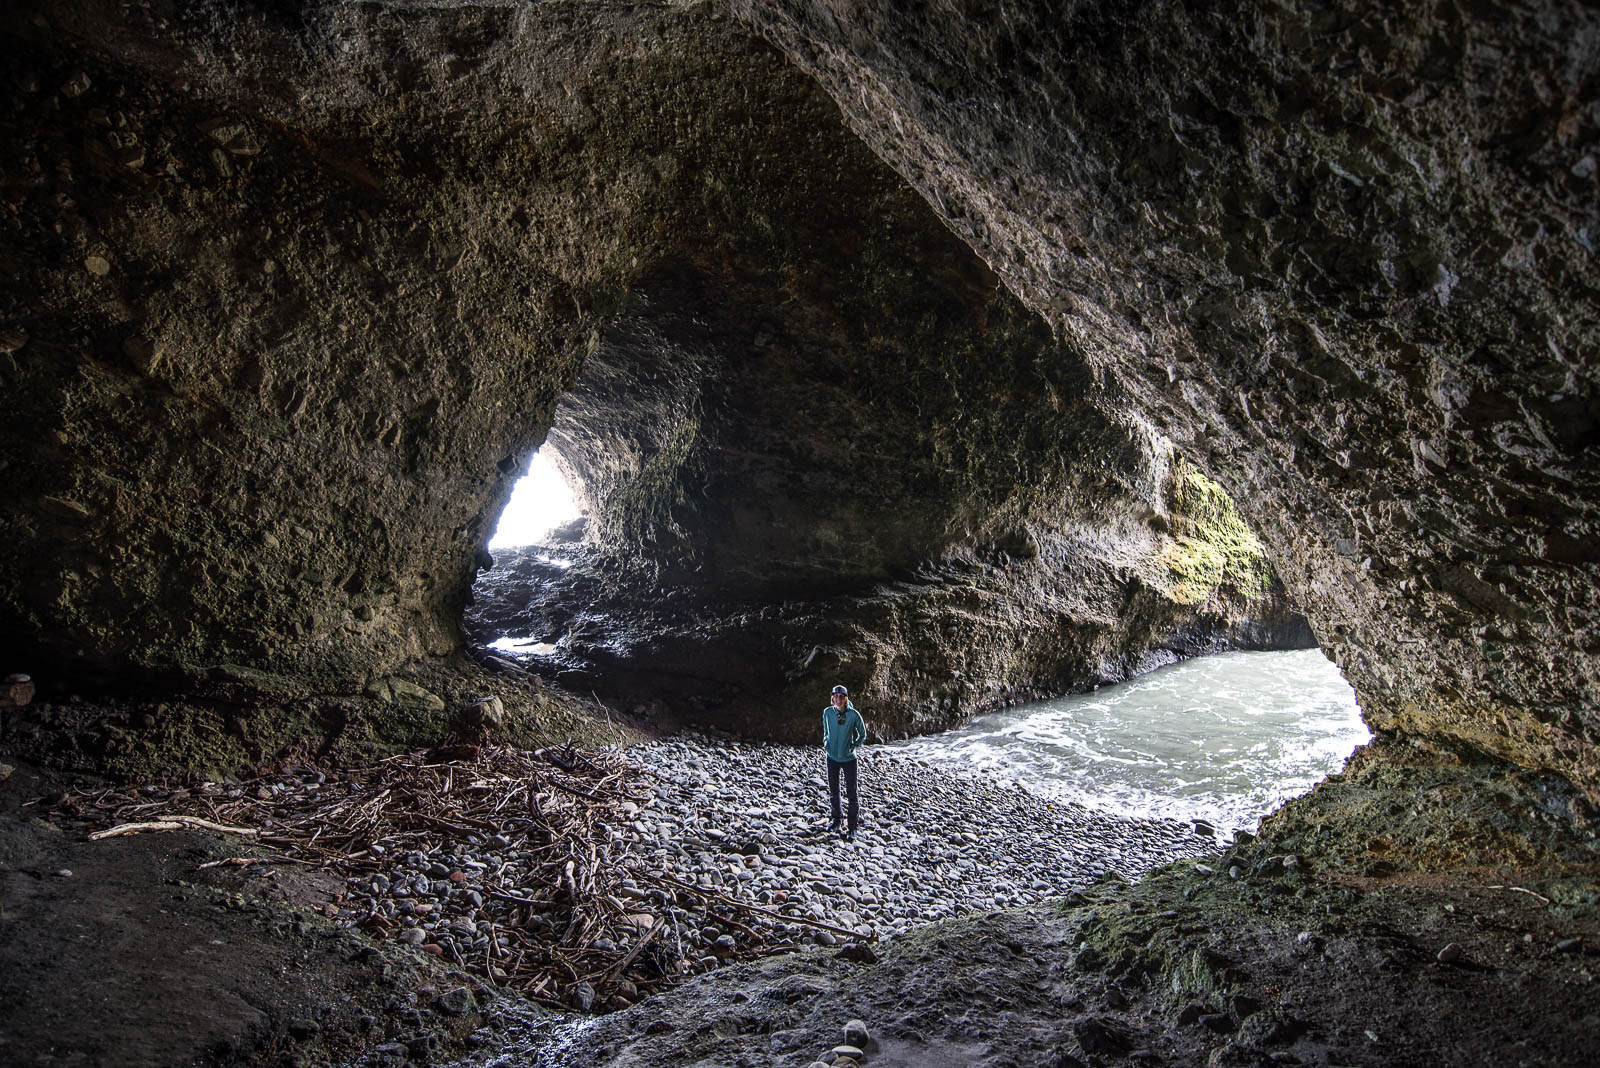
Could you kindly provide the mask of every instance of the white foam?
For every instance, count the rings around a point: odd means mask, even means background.
[[[921,759],[981,771],[1018,782],[1039,793],[1124,815],[1208,820],[1224,828],[1247,827],[1288,798],[1305,792],[1341,765],[1355,747],[1370,739],[1350,686],[1318,650],[1268,653],[1230,653],[1184,662],[1096,692],[1022,706],[979,718],[960,730],[894,744]]]

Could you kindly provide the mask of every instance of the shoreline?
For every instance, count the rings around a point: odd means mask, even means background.
[[[600,801],[574,801],[556,773],[575,751],[485,750],[453,760],[440,749],[316,775],[300,766],[243,783],[115,788],[76,783],[24,766],[0,790],[0,841],[17,866],[0,874],[0,1000],[14,1015],[6,1053],[18,1063],[256,1063],[527,1065],[629,1064],[644,1068],[804,1062],[836,1045],[848,1023],[867,1021],[874,1064],[1072,1065],[1145,1049],[1163,1063],[1318,1063],[1502,1063],[1527,1040],[1526,1005],[1539,1003],[1545,1063],[1570,1063],[1593,1031],[1569,1012],[1571,996],[1593,982],[1596,830],[1553,825],[1526,843],[1528,868],[1504,868],[1499,811],[1551,800],[1551,785],[1452,762],[1388,761],[1377,746],[1218,858],[1143,871],[1146,864],[1218,848],[1181,824],[1103,818],[869,748],[863,755],[863,836],[851,845],[820,835],[826,797],[818,751],[693,735],[578,756]],[[670,940],[632,935],[605,954],[579,928],[554,882],[525,881],[520,910],[501,914],[488,890],[521,876],[520,855],[549,851],[521,804],[497,834],[435,835],[440,806],[520,765],[524,801],[568,805],[618,883],[575,900],[586,911],[677,913]],[[374,837],[345,847],[359,856],[361,878],[241,839],[188,830],[89,840],[83,832],[123,817],[106,806],[125,795],[143,818],[208,804],[240,826],[253,814],[280,841],[310,798],[334,808],[378,797],[398,766],[456,786],[403,797],[380,832],[416,846],[373,851]],[[641,946],[650,968],[631,1005],[598,980],[588,1016],[574,990],[526,990],[526,971],[503,980],[466,965],[495,937],[497,923],[597,976]],[[131,1007],[192,1001],[203,988],[207,1013],[139,1014]],[[1437,851],[1466,849],[1469,875],[1435,875]],[[681,895],[645,878],[653,865],[708,894]],[[859,921],[831,948],[813,909],[829,920]],[[1055,852],[1012,830],[1011,821],[1028,820]],[[72,1010],[84,997],[118,1011],[93,1017]],[[1423,797],[1433,806],[1422,814],[1387,799]],[[779,912],[767,925],[729,902]],[[1023,880],[1036,863],[1055,893]],[[184,963],[152,975],[151,957]]]
[[[737,741],[699,731],[628,747],[623,756],[655,777],[658,805],[633,822],[633,833],[656,841],[652,855],[753,901],[857,930],[862,936],[885,937],[964,913],[1031,904],[1082,889],[1109,873],[1130,881],[1170,861],[1206,855],[1219,848],[1212,838],[1198,836],[1188,823],[1113,815],[1038,795],[1021,785],[964,775],[873,744],[860,750],[861,830],[853,844],[827,834],[828,796],[821,749]]]
[[[1180,822],[1113,816],[1035,795],[1023,787],[950,772],[873,745],[861,751],[861,832],[852,844],[831,833],[821,749],[740,741],[704,732],[688,732],[596,752],[615,793],[581,803],[583,830],[556,849],[577,862],[564,871],[532,858],[553,848],[547,832],[513,816],[496,833],[439,835],[430,849],[409,845],[348,877],[332,920],[391,942],[407,943],[560,1011],[614,1011],[726,965],[814,947],[845,946],[870,957],[869,946],[947,919],[996,909],[1028,906],[1084,889],[1108,874],[1130,882],[1165,863],[1215,852],[1218,843]],[[536,960],[550,982],[525,983],[524,960]],[[542,750],[537,756],[559,768],[564,757]]]

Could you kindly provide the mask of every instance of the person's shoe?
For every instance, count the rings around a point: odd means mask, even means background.
[[[848,830],[843,836],[843,840],[847,842],[854,842],[856,838],[856,830]]]
[[[840,820],[834,820],[829,823],[827,830],[827,833],[832,834],[838,833],[841,828]]]

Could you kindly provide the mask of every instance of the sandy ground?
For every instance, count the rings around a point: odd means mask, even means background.
[[[319,912],[333,888],[327,877],[285,865],[201,867],[246,852],[215,835],[177,832],[88,841],[83,831],[60,828],[27,803],[60,787],[57,777],[22,766],[0,785],[0,1064],[17,1065],[338,1064],[384,1042],[417,1042],[440,1049],[471,1021],[434,1014],[413,1020],[438,994],[463,983],[425,956],[376,945],[323,919]]]

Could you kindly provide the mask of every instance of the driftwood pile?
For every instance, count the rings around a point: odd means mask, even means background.
[[[347,888],[324,911],[377,937],[407,940],[463,968],[546,1004],[587,1011],[620,1008],[712,966],[794,949],[793,939],[807,926],[848,933],[807,918],[773,912],[677,878],[622,830],[655,800],[651,787],[615,754],[566,748],[530,751],[506,747],[459,746],[399,756],[335,773],[300,767],[242,782],[206,783],[194,788],[147,787],[85,791],[57,799],[56,808],[107,826],[90,837],[101,838],[150,830],[203,829],[242,836],[271,849],[271,855],[233,858],[212,864],[296,863],[344,875]],[[713,951],[695,937],[708,929],[727,933]]]

